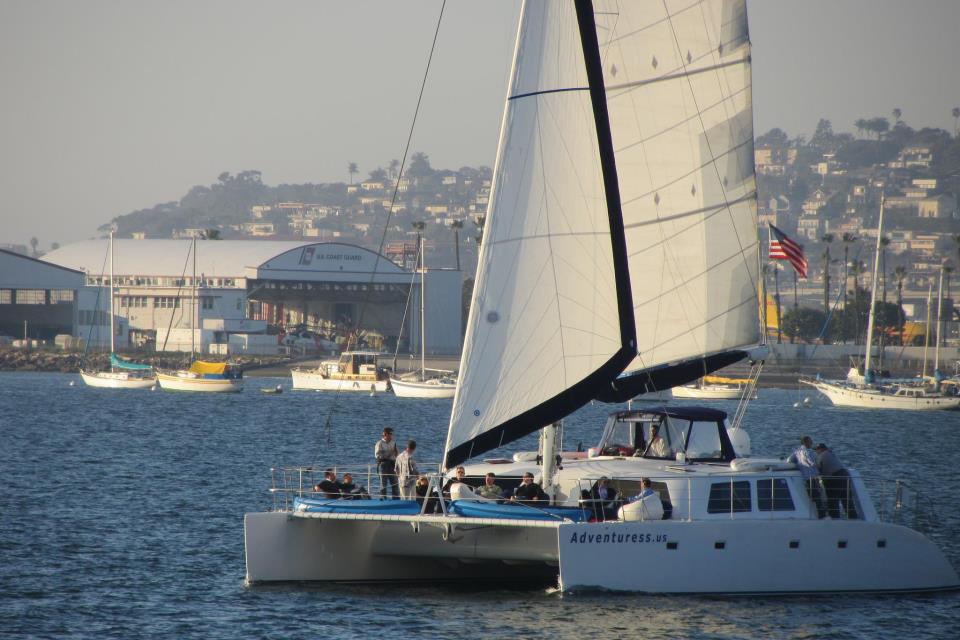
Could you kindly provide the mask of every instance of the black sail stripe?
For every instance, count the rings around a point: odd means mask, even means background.
[[[597,37],[592,0],[575,0],[575,5],[597,136],[610,230],[612,256],[617,294],[621,339],[621,348],[597,370],[550,399],[446,452],[443,468],[449,469],[472,457],[507,444],[563,418],[584,405],[608,388],[616,378],[630,363],[636,354],[636,338],[628,260],[614,150],[607,108],[599,45]]]

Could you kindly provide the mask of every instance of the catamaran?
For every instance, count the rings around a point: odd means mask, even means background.
[[[744,0],[708,0],[692,4],[557,2],[529,0],[523,6],[466,339],[441,468],[444,472],[539,430],[540,451],[466,464],[468,480],[493,470],[504,487],[531,471],[551,500],[547,506],[481,499],[461,482],[427,500],[334,500],[311,492],[315,466],[280,470],[273,511],[245,514],[246,579],[250,583],[282,581],[451,581],[490,578],[502,584],[525,578],[556,580],[562,590],[593,588],[668,593],[787,593],[956,589],[960,580],[940,549],[912,529],[882,521],[856,470],[831,505],[838,517],[821,518],[799,469],[784,460],[753,458],[738,414],[730,424],[722,411],[684,407],[632,409],[611,414],[593,451],[559,453],[559,423],[589,401],[689,382],[750,352],[761,340],[757,309],[758,256],[750,88],[750,49]],[[594,487],[605,477],[625,496],[653,484],[636,502],[597,507]],[[809,571],[812,557],[830,570]],[[436,474],[430,480],[436,490],[446,475]]]
[[[136,389],[153,388],[157,381],[152,366],[133,362],[116,356],[114,297],[114,232],[111,230],[109,238],[109,306],[110,340],[110,369],[103,371],[88,371],[81,368],[80,373],[83,382],[88,386],[99,388],[126,389]]]
[[[419,249],[420,261],[420,327],[421,331],[420,340],[421,354],[419,370],[410,375],[396,376],[390,376],[391,388],[396,396],[411,398],[451,398],[455,395],[456,385],[456,379],[452,371],[431,370],[425,367],[426,339],[426,333],[425,276],[426,272],[425,257],[425,240],[422,236]],[[431,376],[429,372],[436,374]]]

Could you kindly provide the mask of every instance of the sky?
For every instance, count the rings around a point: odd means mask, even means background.
[[[213,184],[223,171],[261,170],[265,184],[348,181],[347,163],[357,162],[362,176],[403,153],[442,0],[0,0],[0,244],[25,244],[37,236],[40,249],[88,238],[113,217],[182,197],[192,186]],[[853,121],[860,117],[887,116],[898,106],[909,125],[953,128],[952,108],[960,105],[960,40],[954,31],[960,22],[960,1],[926,0],[908,3],[889,0],[756,0],[749,3],[756,133],[778,126],[792,136],[811,133],[820,117],[831,119],[835,130],[854,132]],[[448,0],[433,62],[413,137],[412,150],[427,152],[434,168],[493,165],[520,4],[511,0]]]

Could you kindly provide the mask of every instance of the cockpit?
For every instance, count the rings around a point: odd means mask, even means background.
[[[692,462],[728,462],[737,456],[726,432],[726,413],[718,410],[699,408],[671,407],[657,407],[643,410],[618,412],[610,416],[598,447],[594,451],[594,455],[613,456],[627,456],[671,460],[680,458]]]

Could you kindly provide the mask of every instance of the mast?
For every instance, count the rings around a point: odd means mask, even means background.
[[[421,277],[420,300],[420,317],[421,339],[421,380],[426,382],[425,355],[425,274],[426,270],[425,263],[425,238],[421,234],[420,243],[420,273]]]
[[[942,262],[940,270],[938,289],[937,327],[935,348],[934,352],[935,356],[934,365],[934,376],[939,376],[939,358],[942,326],[941,321],[942,307],[943,305],[942,298],[944,270],[944,265]]]
[[[870,305],[868,319],[868,324],[866,342],[866,353],[864,365],[864,372],[865,382],[873,382],[873,377],[870,370],[872,349],[872,340],[875,321],[875,308],[877,293],[877,289],[882,233],[884,206],[884,197],[881,193],[880,208],[876,248],[874,264]]]
[[[198,295],[198,291],[196,273],[196,236],[194,235],[192,240],[193,268],[192,280],[193,288],[192,304],[190,325],[191,333],[191,359],[195,359],[195,353],[196,349],[195,342],[195,332],[196,326],[199,322]]]
[[[924,352],[922,378],[927,378],[927,366],[930,330],[932,295],[932,284],[928,284],[927,308],[925,328]]]
[[[111,372],[114,368],[113,365],[112,357],[115,352],[114,299],[114,231],[111,230],[109,238],[110,269],[109,278],[110,303],[109,307],[110,311],[110,342],[111,364]]]

